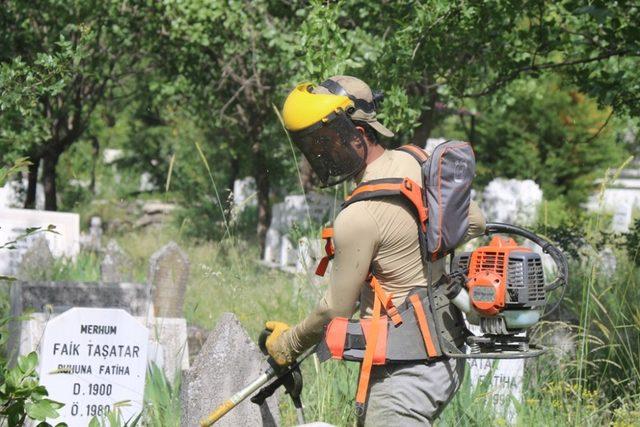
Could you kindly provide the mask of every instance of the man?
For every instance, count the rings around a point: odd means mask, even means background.
[[[266,344],[269,354],[281,365],[291,364],[298,355],[321,340],[324,326],[334,317],[352,317],[359,301],[361,317],[371,316],[374,294],[369,286],[363,286],[370,273],[374,274],[386,292],[393,294],[393,303],[397,306],[403,302],[412,288],[428,286],[438,280],[444,272],[445,259],[424,265],[421,257],[416,218],[409,205],[397,196],[351,203],[337,215],[333,227],[335,251],[328,290],[313,312],[292,329],[282,322],[267,322],[266,327],[273,331]],[[382,178],[406,177],[418,183],[422,182],[420,165],[409,153],[384,149],[378,142],[378,134],[391,138],[394,134],[376,119],[377,103],[371,90],[362,80],[347,76],[335,76],[317,86],[307,84],[299,85],[288,97],[283,110],[285,125],[323,184],[327,187],[351,178],[357,183]],[[372,369],[366,413],[359,421],[366,426],[429,426],[454,395],[463,378],[464,364],[463,360],[442,358],[437,361],[378,366]],[[467,240],[484,232],[484,219],[476,204],[471,204]]]

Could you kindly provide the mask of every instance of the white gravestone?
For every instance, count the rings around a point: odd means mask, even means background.
[[[256,183],[254,177],[245,177],[245,178],[234,181],[233,188],[233,202],[240,212],[247,206],[257,206],[256,189]]]
[[[499,416],[503,416],[508,421],[513,423],[516,419],[516,411],[511,399],[522,402],[522,385],[524,365],[524,359],[506,359],[502,360],[480,359],[470,359],[468,362],[470,369],[471,382],[474,387],[486,380],[487,375],[493,374],[489,383],[489,387],[487,397],[492,403]],[[494,362],[497,366],[492,370]]]
[[[298,257],[296,247],[292,246],[291,233],[295,226],[303,228],[324,223],[334,217],[336,209],[340,207],[340,202],[326,195],[311,192],[305,195],[287,195],[283,202],[274,205],[272,211],[272,220],[266,236],[265,249],[262,261],[269,265],[286,269],[295,268]]]
[[[492,222],[501,222],[525,226],[529,226],[534,224],[536,220],[539,206],[543,199],[543,193],[539,186],[532,180],[523,180],[500,178],[494,178],[485,188],[482,195],[482,202],[481,206],[485,214],[486,218]]]
[[[124,421],[134,418],[142,411],[147,360],[148,329],[122,309],[73,308],[47,322],[40,352],[40,380],[49,392],[50,398],[66,404],[60,411],[61,417],[55,421],[65,421],[69,427],[87,426],[93,416],[100,417],[115,408],[120,409]]]
[[[614,171],[609,171],[607,180],[597,180],[596,184],[600,185],[604,184],[605,188],[603,193],[598,192],[592,196],[586,206],[590,210],[597,212],[603,210],[608,212],[613,215],[611,227],[613,232],[627,232],[633,223],[633,212],[640,209],[640,158],[636,158],[623,170],[615,180],[612,179]]]
[[[55,257],[63,256],[73,258],[78,254],[80,247],[80,219],[78,214],[74,213],[43,211],[39,211],[27,209],[0,209],[0,245],[13,240],[24,233],[27,228],[38,227],[45,229],[50,225],[54,225],[56,233],[45,232],[41,233],[47,240],[48,246]],[[16,272],[22,256],[28,248],[30,238],[17,242],[15,250],[4,250],[0,259],[0,275],[12,275]]]
[[[25,193],[28,186],[28,181],[25,177],[22,181],[18,180],[12,180],[8,182],[2,187],[0,187],[0,209],[5,208],[19,208],[23,206],[25,201]],[[39,210],[44,209],[44,188],[42,184],[38,183],[36,186],[36,191],[35,208]]]
[[[524,364],[524,359],[504,359],[500,360],[482,359],[469,359],[470,377],[472,385],[475,387],[482,383],[486,380],[487,375],[492,374],[492,378],[489,382],[488,397],[492,403],[495,411],[500,416],[504,416],[507,421],[512,422],[516,420],[516,410],[512,402],[512,399],[522,403],[522,395]],[[479,327],[467,324],[468,329],[478,336],[481,332]]]

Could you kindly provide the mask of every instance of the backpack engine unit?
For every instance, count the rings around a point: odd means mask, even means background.
[[[566,258],[559,249],[546,240],[522,228],[507,224],[489,223],[486,228],[486,234],[494,234],[489,244],[453,257],[450,269],[452,273],[443,276],[434,286],[445,286],[445,295],[464,313],[468,323],[476,327],[479,333],[469,335],[466,340],[470,353],[463,353],[448,343],[441,343],[445,354],[451,357],[478,358],[515,358],[534,357],[545,351],[543,347],[531,344],[526,334],[527,330],[537,324],[541,318],[555,310],[563,297],[568,275],[568,268]],[[501,233],[520,236],[540,246],[544,252],[550,255],[556,265],[557,277],[547,285],[541,256],[530,248],[518,244],[511,238],[504,237],[495,233]],[[560,296],[550,309],[546,310],[550,293],[562,287]],[[438,316],[433,318],[438,323]]]

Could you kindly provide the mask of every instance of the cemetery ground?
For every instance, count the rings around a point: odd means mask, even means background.
[[[640,316],[637,305],[640,296],[639,271],[622,248],[618,248],[616,272],[605,269],[597,253],[574,262],[571,269],[573,277],[564,309],[566,318],[574,318],[573,324],[559,329],[571,332],[555,338],[555,351],[527,364],[523,401],[515,403],[518,425],[639,425],[640,407],[638,396],[640,372],[639,348]],[[150,254],[173,239],[186,251],[191,263],[191,272],[185,300],[184,315],[190,324],[212,330],[222,312],[233,312],[252,337],[257,337],[265,319],[278,319],[294,324],[304,316],[323,292],[323,288],[311,284],[302,276],[264,267],[259,261],[259,250],[254,242],[235,237],[216,242],[200,242],[181,236],[179,227],[166,225],[161,228],[132,232],[114,236],[131,260],[134,281],[144,283]],[[320,420],[339,426],[354,426],[353,405],[358,365],[333,362],[321,364],[311,360],[302,365],[305,384],[302,398],[308,420]],[[472,387],[467,373],[460,391],[441,417],[437,425],[508,425],[504,414],[496,413],[492,405],[492,384],[485,382]],[[162,426],[179,425],[181,409],[179,371],[173,385],[158,368],[148,372],[143,420],[145,425]],[[49,279],[61,281],[97,281],[100,275],[100,258],[93,253],[80,252],[75,262],[57,260]],[[295,411],[287,396],[283,395],[280,408],[282,425],[296,425]],[[584,231],[585,240],[593,242],[600,239],[598,217]],[[551,322],[539,334],[549,334],[558,324]],[[6,316],[7,300],[3,295],[0,304]]]

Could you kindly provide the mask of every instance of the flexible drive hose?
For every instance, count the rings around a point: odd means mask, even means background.
[[[533,242],[541,248],[543,252],[550,255],[557,267],[557,276],[551,283],[545,286],[545,292],[550,292],[562,286],[562,291],[560,297],[551,309],[544,313],[543,318],[555,311],[559,306],[564,296],[568,282],[568,277],[569,273],[567,260],[564,254],[553,244],[548,240],[525,229],[514,225],[502,223],[486,223],[485,235],[500,233],[510,234],[520,236]]]

